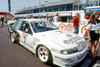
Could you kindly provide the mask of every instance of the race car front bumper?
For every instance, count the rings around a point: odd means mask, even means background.
[[[65,67],[68,66],[74,66],[75,65],[84,59],[87,53],[88,46],[87,46],[83,49],[85,50],[83,50],[80,52],[79,52],[72,54],[65,55],[53,52],[52,51],[53,59],[53,63],[59,66]]]

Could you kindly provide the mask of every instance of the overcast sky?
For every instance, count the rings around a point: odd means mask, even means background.
[[[32,6],[37,5],[39,4],[39,0],[11,0],[11,13],[14,14],[15,13],[17,9],[22,9],[23,8]],[[8,12],[8,0],[0,0],[0,12]],[[51,2],[56,1],[58,0],[40,0],[41,5],[42,4],[46,2],[45,1]],[[81,0],[84,1],[86,0]]]

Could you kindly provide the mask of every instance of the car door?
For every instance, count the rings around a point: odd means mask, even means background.
[[[34,37],[32,31],[32,29],[31,29],[29,24],[28,23],[27,30],[25,32],[27,33],[26,42],[26,43],[28,46],[29,47],[32,49],[34,49],[35,41],[34,42]]]
[[[27,26],[27,21],[22,21],[21,29],[19,30],[20,38],[20,42],[23,46],[24,43],[25,46],[26,42],[26,37],[28,36],[26,32],[25,33],[26,24]]]
[[[30,27],[29,22],[28,24],[25,20],[22,25],[21,30],[23,32],[19,33],[21,34],[21,36],[20,40],[22,44],[25,44],[23,45],[29,49],[29,50],[33,50],[33,45],[35,44],[32,31]]]

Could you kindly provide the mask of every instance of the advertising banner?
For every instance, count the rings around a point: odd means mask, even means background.
[[[99,4],[99,0],[86,0],[86,6],[97,6]]]

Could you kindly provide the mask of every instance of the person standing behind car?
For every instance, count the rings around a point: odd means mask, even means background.
[[[98,19],[100,15],[100,13],[97,11],[93,13],[90,17],[90,19],[87,26],[88,33],[89,41],[89,56],[90,56],[92,52],[92,60],[94,60],[94,56],[97,44],[98,44],[99,40],[99,33],[97,31],[98,26],[100,29],[100,21]]]
[[[77,13],[73,19],[73,33],[78,34],[79,32],[79,13]]]
[[[83,25],[87,25],[89,21],[90,16],[88,14],[85,18],[84,22],[83,20]]]
[[[4,19],[5,18],[1,17],[1,23],[3,27],[4,25]]]
[[[73,17],[70,18],[70,23],[73,23]]]
[[[61,19],[58,15],[57,13],[53,18],[54,23],[55,22],[57,22],[61,21]]]

